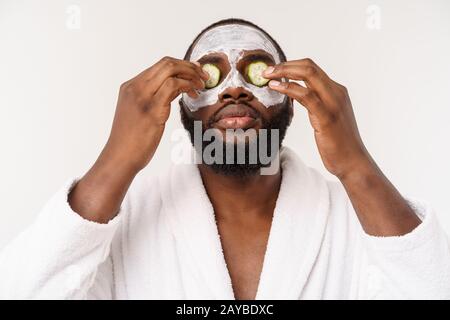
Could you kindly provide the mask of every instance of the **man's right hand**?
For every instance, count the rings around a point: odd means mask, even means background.
[[[180,93],[185,92],[192,97],[198,96],[194,89],[204,89],[204,81],[209,77],[199,66],[190,62],[166,57],[134,78],[121,85],[118,103],[110,137],[105,148],[111,149],[111,153],[132,166],[134,170],[139,171],[147,165],[157,148],[170,112],[170,104]]]
[[[199,65],[186,61],[173,58],[165,57],[151,67],[125,83],[121,86],[115,115],[109,139],[95,164],[77,184],[69,195],[69,202],[73,210],[88,220],[105,223],[115,216],[130,185],[136,174],[147,165],[152,158],[157,148],[163,133],[165,125],[170,113],[170,104],[180,93],[185,92],[193,98],[197,97],[196,89],[203,89],[208,76]]]

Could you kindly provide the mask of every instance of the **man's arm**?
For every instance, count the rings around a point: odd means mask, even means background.
[[[97,222],[106,223],[116,215],[127,191],[136,174],[150,162],[157,148],[163,133],[165,125],[170,113],[170,104],[181,92],[185,92],[192,97],[197,97],[195,90],[204,88],[204,81],[209,77],[197,64],[172,58],[166,57],[134,78],[124,83],[121,87],[115,116],[110,136],[108,142],[94,165],[78,183],[69,195],[69,202],[73,210],[86,219]]]
[[[205,87],[201,79],[207,77],[196,64],[171,58],[164,58],[153,66],[121,86],[116,112],[110,136],[97,161],[80,181],[71,181],[52,198],[43,209],[34,223],[0,252],[0,298],[52,299],[81,299],[91,296],[101,298],[110,298],[111,265],[107,259],[110,251],[112,240],[121,221],[120,217],[113,219],[116,215],[129,186],[137,173],[148,164],[156,150],[169,115],[171,101],[183,91],[194,97],[198,95],[193,90]]]
[[[282,63],[267,70],[264,76],[271,79],[284,78],[305,81],[306,87],[294,82],[280,82],[273,80],[269,82],[270,88],[285,94],[299,102],[307,109],[310,121],[314,129],[315,139],[323,162],[328,171],[337,176],[345,188],[365,232],[371,235],[382,236],[394,236],[403,235],[410,232],[420,224],[420,220],[405,200],[380,170],[366,149],[359,134],[349,96],[346,88],[332,80],[310,58]]]
[[[402,196],[392,184],[384,175],[375,163],[369,161],[367,164],[361,163],[361,167],[348,174],[340,180],[347,192],[360,221],[366,233],[376,236],[395,236],[407,234],[416,228],[422,222]]]

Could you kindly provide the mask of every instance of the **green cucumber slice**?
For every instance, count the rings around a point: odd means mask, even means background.
[[[220,74],[221,74],[220,70],[216,65],[207,63],[209,64],[204,64],[202,67],[203,70],[209,74],[209,78],[205,81],[205,88],[209,89],[214,87],[218,85],[220,78]]]
[[[247,67],[247,75],[251,83],[259,87],[261,87],[265,85],[269,82],[269,79],[264,78],[262,75],[263,71],[268,68],[268,66],[265,62],[259,61],[258,61],[250,63]]]

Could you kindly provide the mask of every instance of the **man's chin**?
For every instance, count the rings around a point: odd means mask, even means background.
[[[210,164],[204,164],[214,172],[221,175],[233,177],[245,178],[253,176],[259,175],[262,167],[267,167],[266,165],[258,164],[241,164],[214,163]]]
[[[216,173],[227,176],[242,177],[248,177],[260,174],[262,168],[270,166],[274,158],[278,156],[278,152],[280,147],[278,138],[276,144],[262,149],[260,145],[262,141],[256,136],[250,136],[245,132],[241,135],[233,134],[227,137],[232,141],[223,141],[221,137],[214,141],[215,147],[211,148],[212,144],[208,142],[204,142],[200,145],[194,146],[198,156],[202,158],[202,163]]]

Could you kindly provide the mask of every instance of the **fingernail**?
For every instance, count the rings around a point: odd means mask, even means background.
[[[271,80],[269,83],[269,86],[274,87],[278,87],[282,84],[278,81],[276,80]]]
[[[274,70],[274,67],[270,66],[266,69],[265,68],[264,74],[267,75],[271,74]]]
[[[194,61],[193,63],[198,66],[200,67],[201,65],[198,61]]]

